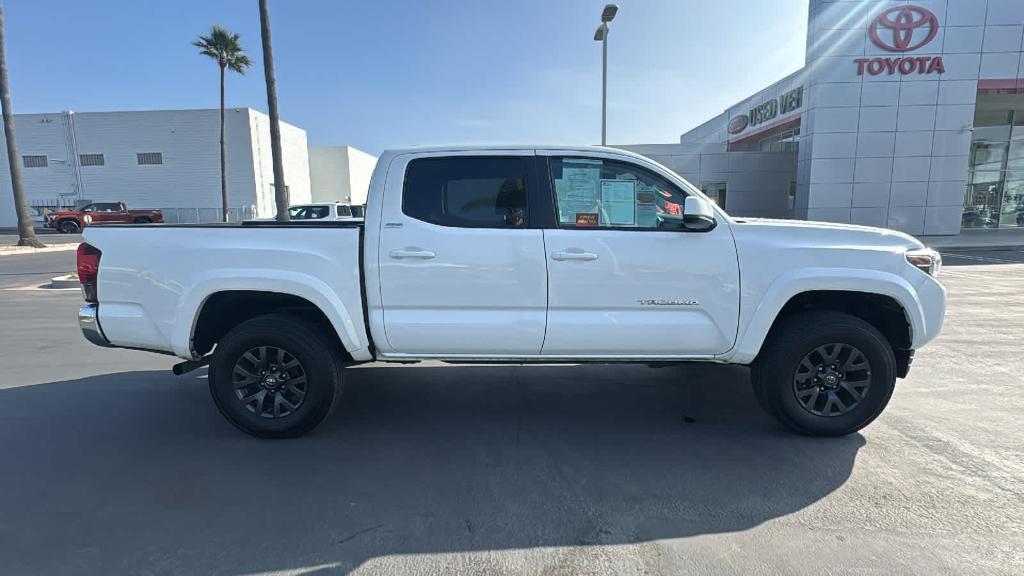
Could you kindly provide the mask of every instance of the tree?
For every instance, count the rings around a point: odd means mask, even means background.
[[[0,3],[0,106],[2,106],[2,113],[14,200],[17,217],[19,238],[18,246],[44,247],[43,243],[39,241],[35,234],[28,209],[17,153],[14,122],[9,87],[8,70],[6,60],[4,19],[2,3]]]
[[[276,91],[276,81],[273,60],[268,1],[264,0],[259,0],[260,17],[265,79],[267,91],[273,165],[276,211],[276,220],[281,221],[289,220],[288,208],[289,204],[289,192],[285,183],[281,145],[278,106]]]
[[[200,54],[207,56],[217,61],[220,73],[220,146],[221,186],[223,221],[228,222],[228,197],[226,167],[225,130],[225,71],[229,69],[243,76],[245,71],[251,64],[250,59],[244,54],[244,50],[239,43],[240,35],[231,33],[221,26],[213,25],[208,35],[201,35],[192,44],[200,49]]]

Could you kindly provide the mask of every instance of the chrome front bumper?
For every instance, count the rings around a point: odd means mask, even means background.
[[[98,318],[98,305],[94,304],[88,304],[81,307],[78,314],[79,324],[81,330],[85,338],[92,343],[104,347],[114,347],[103,334]]]

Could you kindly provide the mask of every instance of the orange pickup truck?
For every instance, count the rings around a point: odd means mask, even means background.
[[[93,225],[131,223],[142,224],[163,222],[163,214],[158,210],[128,210],[123,202],[96,202],[77,209],[56,211],[45,215],[45,226],[55,229],[62,233],[72,234],[80,232],[86,226]]]

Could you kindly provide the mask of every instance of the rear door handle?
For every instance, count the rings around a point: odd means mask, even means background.
[[[393,259],[422,259],[426,260],[435,258],[436,254],[433,252],[423,250],[409,249],[402,249],[398,250],[394,250],[390,251],[389,256]]]
[[[579,251],[562,251],[558,252],[551,253],[551,259],[558,261],[593,261],[598,259],[598,255],[595,253]]]

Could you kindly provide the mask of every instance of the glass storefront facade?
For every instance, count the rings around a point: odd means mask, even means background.
[[[965,195],[962,228],[995,228],[1024,227],[1024,95],[1011,90],[1000,93],[978,94],[970,153],[968,181]]]

